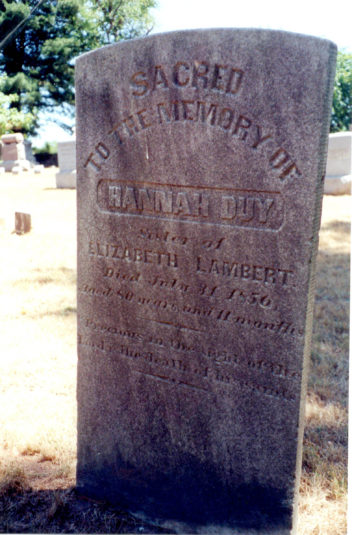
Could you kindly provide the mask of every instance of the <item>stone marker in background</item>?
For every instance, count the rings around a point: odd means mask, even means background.
[[[324,192],[328,194],[351,194],[352,172],[352,132],[340,132],[329,135],[327,164],[326,169],[326,177],[325,181]]]
[[[6,171],[11,171],[15,168],[21,171],[28,171],[30,168],[30,162],[26,158],[25,148],[23,135],[19,133],[15,134],[6,134],[1,137],[2,147],[2,160],[1,166],[3,166]]]
[[[28,140],[24,140],[25,157],[30,163],[31,168],[34,168],[37,164],[37,162],[33,153],[32,148],[32,142]]]
[[[36,174],[40,174],[45,170],[44,165],[40,164],[38,164],[33,167],[33,169],[34,173]]]
[[[23,234],[28,233],[31,229],[31,215],[26,213],[19,212],[15,212],[15,233],[18,234]]]
[[[289,533],[295,524],[296,494],[299,485],[306,383],[312,322],[313,285],[336,49],[329,41],[282,32],[258,30],[212,30],[164,34],[111,46],[82,56],[76,63],[78,171],[78,457],[77,486],[87,496],[110,500],[145,519],[182,533]]]
[[[73,139],[66,141],[58,142],[58,157],[59,171],[56,175],[56,188],[76,188],[76,141],[73,137]]]

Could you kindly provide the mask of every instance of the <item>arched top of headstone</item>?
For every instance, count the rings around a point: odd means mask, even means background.
[[[23,134],[19,133],[15,133],[17,134],[6,134],[1,137],[1,141],[6,144],[16,143],[20,143],[24,141],[24,139]]]

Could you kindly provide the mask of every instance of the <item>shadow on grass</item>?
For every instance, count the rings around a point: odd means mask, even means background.
[[[75,488],[41,490],[9,488],[0,496],[0,533],[128,533],[132,534],[171,533],[168,531],[142,523],[130,515],[103,502],[97,502],[80,497],[76,493]]]
[[[349,222],[343,221],[334,220],[324,224],[321,226],[321,230],[326,231],[333,231],[339,234],[349,235],[351,232],[351,226]],[[345,240],[346,236],[344,236]]]
[[[28,278],[18,279],[12,282],[12,286],[19,287],[23,287],[24,290],[26,290],[30,284],[37,284],[42,285],[49,284],[72,285],[76,285],[77,277],[77,273],[75,269],[69,268],[63,266],[58,268],[52,269],[35,269],[31,272],[34,274],[34,278],[29,272]]]

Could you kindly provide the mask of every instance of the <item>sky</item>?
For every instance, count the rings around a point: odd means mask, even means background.
[[[239,28],[263,28],[283,30],[320,37],[331,40],[337,45],[339,50],[344,50],[352,53],[352,0],[337,0],[333,1],[317,0],[231,0],[158,0],[158,8],[151,10],[155,23],[151,33],[157,33],[187,29],[228,27]],[[45,141],[63,141],[70,138],[64,130],[52,123],[48,123],[45,127],[41,128],[39,137],[33,139],[34,146],[42,146]]]
[[[317,36],[329,39],[336,43],[339,49],[345,48],[348,52],[352,52],[352,0],[344,0],[327,1],[321,0],[208,0],[158,0],[158,8],[152,11],[155,21],[153,33],[186,29],[225,27],[241,28],[239,27],[277,29]]]

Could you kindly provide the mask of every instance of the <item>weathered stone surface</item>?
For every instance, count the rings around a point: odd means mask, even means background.
[[[330,42],[306,36],[261,30],[212,30],[165,34],[111,46],[80,57],[76,64],[78,187],[78,488],[86,495],[108,499],[149,520],[183,533],[290,533],[294,522],[295,500],[300,473],[304,404],[312,318],[312,293],[334,69],[335,47]]]

